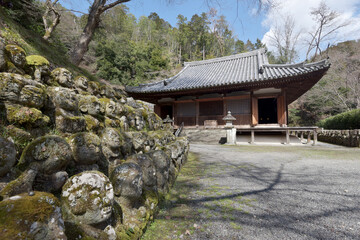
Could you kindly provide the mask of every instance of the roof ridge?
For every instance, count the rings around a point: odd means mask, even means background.
[[[184,65],[187,66],[196,66],[211,63],[219,62],[229,60],[246,57],[258,55],[258,53],[263,54],[267,51],[266,50],[265,48],[261,48],[248,52],[235,54],[227,56],[210,59],[198,61],[188,62],[184,62]]]
[[[327,65],[329,64],[328,59],[324,59],[316,62],[306,63],[306,61],[300,62],[302,63],[290,64],[263,64],[264,67],[283,67],[287,68],[294,67],[307,67],[319,65],[323,64]]]

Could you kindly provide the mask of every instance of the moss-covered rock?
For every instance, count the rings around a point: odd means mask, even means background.
[[[26,171],[22,172],[20,176],[14,180],[8,183],[0,192],[0,197],[5,199],[18,194],[24,193],[28,193],[33,190],[33,185],[36,175],[37,177],[38,171],[34,165],[34,169],[27,169]]]
[[[154,165],[156,169],[157,184],[158,192],[164,195],[169,191],[169,176],[170,164],[171,160],[163,151],[159,150],[155,151],[151,151],[147,153],[146,153],[153,161]]]
[[[42,113],[41,111],[35,108],[31,108],[16,104],[5,104],[7,121],[12,124],[19,126],[24,126],[29,128],[42,127],[48,125],[50,121],[50,118]]]
[[[15,145],[11,142],[1,137],[0,138],[0,177],[1,177],[8,173],[12,167],[16,162],[16,152]]]
[[[24,150],[19,161],[18,166],[22,171],[31,165],[36,165],[37,169],[41,172],[45,174],[52,174],[65,169],[67,165],[72,159],[72,153],[71,148],[67,142],[62,138],[58,136],[52,135],[54,136],[49,135],[49,136],[40,137],[31,142]]]
[[[143,175],[144,189],[147,191],[157,191],[157,182],[156,169],[152,159],[147,155],[145,154],[134,154],[136,155],[129,156],[126,160],[126,162],[134,162],[138,164],[141,167]]]
[[[56,82],[62,86],[65,87],[69,88],[73,88],[74,86],[74,81],[72,73],[68,70],[64,68],[57,68],[51,72],[51,78]]]
[[[101,84],[98,82],[93,81],[89,81],[88,84],[88,92],[89,92],[93,95],[99,97],[100,97],[100,90]]]
[[[90,115],[84,115],[84,116],[86,123],[86,130],[89,131],[98,132],[102,130],[105,127],[103,122],[101,122],[97,119],[94,117]]]
[[[66,133],[73,133],[82,132],[86,130],[86,122],[85,117],[81,116],[76,116],[70,112],[61,109],[57,109],[55,113],[56,119],[55,118],[56,129],[61,132]]]
[[[26,57],[26,64],[29,66],[43,66],[47,65],[48,66],[50,65],[49,61],[45,58],[39,55],[30,55]]]
[[[135,203],[141,198],[143,186],[143,181],[142,170],[139,165],[133,162],[126,162],[118,166],[111,172],[110,179],[114,187],[114,192],[115,196],[120,197],[124,200],[123,204],[130,206]]]
[[[123,134],[117,129],[113,128],[106,128],[102,131],[101,136],[102,150],[104,155],[109,163],[122,160],[123,156],[121,152],[121,146],[123,146],[124,138]]]
[[[86,91],[88,88],[88,82],[89,82],[87,78],[84,76],[77,76],[75,79],[75,87],[78,89]]]
[[[80,111],[84,114],[89,114],[93,116],[98,118],[100,117],[101,118],[105,112],[105,110],[103,106],[97,97],[93,96],[89,95],[91,96],[80,96],[78,106]]]
[[[53,107],[51,108],[57,107],[65,110],[72,111],[76,112],[78,109],[78,97],[74,91],[70,89],[61,87],[48,87],[47,90],[49,105],[48,107]]]
[[[33,75],[35,80],[41,82],[42,80],[42,76],[48,76],[49,74],[49,68],[50,64],[47,59],[41,56],[37,55],[31,55],[26,57],[26,71],[31,75]]]
[[[13,102],[17,102],[18,101],[21,89],[23,88],[25,84],[22,80],[23,76],[18,74],[4,73],[0,73],[0,98],[9,101]]]
[[[16,45],[6,45],[5,47],[5,51],[7,56],[14,65],[19,68],[22,69],[25,67],[26,61],[26,54],[24,50],[20,47]]]
[[[29,239],[42,240],[63,239],[67,239],[64,230],[64,223],[62,218],[58,200],[55,196],[49,193],[41,192],[35,192],[34,196],[28,196],[27,193],[15,196],[0,202],[0,239]]]
[[[88,165],[95,164],[99,162],[103,159],[103,157],[100,138],[96,135],[92,133],[87,132],[83,132],[81,133],[77,133],[69,137],[69,143],[72,149],[75,162],[80,165]]]
[[[38,108],[42,108],[44,105],[46,98],[45,88],[35,86],[31,85],[25,85],[22,89],[20,93],[19,100],[20,103],[27,106],[32,107]]]
[[[113,187],[110,181],[103,173],[96,171],[86,171],[73,176],[67,181],[63,187],[61,198],[62,205],[62,209],[65,221],[73,222],[74,223],[95,224],[103,222],[111,217],[114,197]]]

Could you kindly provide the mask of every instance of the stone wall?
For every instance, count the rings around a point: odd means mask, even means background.
[[[187,137],[190,142],[195,143],[205,143],[212,144],[225,143],[226,141],[226,129],[183,129],[183,130],[180,136],[184,136]]]
[[[0,198],[0,239],[139,239],[148,222],[152,219],[158,203],[173,184],[182,165],[186,162],[189,144],[185,137],[175,138],[170,127],[163,125],[162,120],[144,104],[126,96],[122,90],[113,86],[92,81],[83,76],[74,77],[71,72],[63,68],[57,68],[51,71],[49,62],[41,56],[27,56],[21,47],[14,45],[5,45],[0,42]]]
[[[334,144],[346,146],[351,147],[360,147],[360,129],[355,129],[357,130],[324,130],[320,133],[318,135],[318,140],[321,141]]]

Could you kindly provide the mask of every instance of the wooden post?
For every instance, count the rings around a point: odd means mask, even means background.
[[[307,142],[308,145],[311,141],[311,136],[310,131],[308,131]]]
[[[253,92],[251,92],[251,115],[252,113],[251,124],[252,126],[256,126],[258,123],[258,101],[257,96],[256,98],[253,94]]]
[[[300,136],[301,143],[303,141],[304,137],[304,133],[305,132],[301,131],[301,138]]]
[[[290,144],[290,141],[289,130],[286,130],[286,144]]]
[[[255,141],[254,130],[251,130],[251,139],[250,144],[254,144]]]
[[[196,101],[196,127],[199,127],[199,101]]]
[[[314,132],[314,136],[313,143],[314,147],[317,143],[317,130],[312,131]]]

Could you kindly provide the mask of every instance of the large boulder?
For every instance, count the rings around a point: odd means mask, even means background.
[[[72,112],[63,110],[64,109],[58,108],[57,107],[55,114],[55,119],[56,129],[60,131],[60,132],[69,133],[74,133],[81,132],[86,130],[87,124],[85,117],[81,116],[74,115]]]
[[[163,194],[167,193],[169,189],[169,175],[171,160],[164,152],[160,150],[155,150],[157,151],[151,151],[147,153],[146,153],[153,161],[154,165],[156,169],[157,183],[158,191]],[[171,175],[170,180],[172,177]]]
[[[41,111],[35,108],[31,108],[16,104],[5,103],[6,113],[6,117],[8,121],[9,122],[15,124],[13,125],[28,127],[28,128],[43,127],[49,124],[50,120],[50,118],[42,113]]]
[[[103,106],[97,97],[89,95],[85,96],[80,96],[79,103],[78,108],[79,106],[79,110],[84,114],[87,114],[91,115],[95,117],[99,117],[103,115],[105,111],[104,107]]]
[[[0,239],[30,239],[39,240],[68,239],[65,235],[64,222],[62,217],[58,199],[53,194],[42,192],[35,192],[33,196],[30,196],[26,193],[6,199],[0,202]]]
[[[79,76],[75,78],[75,87],[80,90],[86,91],[88,88],[88,82],[89,82],[87,78],[84,76]]]
[[[38,109],[43,107],[46,99],[45,89],[46,88],[37,86],[29,85],[25,85],[21,90],[19,98],[19,102],[22,104],[27,106],[30,107],[38,108]]]
[[[18,74],[4,73],[0,73],[0,99],[1,99],[13,102],[17,102],[22,88],[24,87],[25,83],[22,81],[24,77],[23,76]]]
[[[110,181],[103,173],[96,171],[86,171],[71,177],[64,185],[61,196],[63,214],[66,221],[73,222],[80,222],[84,224],[95,224],[103,222],[107,220],[111,217],[113,205],[114,195],[113,187]]]
[[[40,137],[31,142],[24,150],[19,161],[18,166],[22,170],[26,169],[30,165],[36,168],[39,172],[50,175],[59,171],[65,170],[67,165],[72,159],[72,152],[70,147],[68,143],[62,138],[58,136],[43,136],[45,137]]]
[[[123,142],[124,137],[123,136],[119,130],[114,128],[105,128],[102,132],[101,136],[101,140],[103,153],[106,158],[109,162],[114,162],[114,161],[122,159],[121,147]]]
[[[141,197],[142,193],[143,183],[143,179],[142,170],[138,164],[131,162],[125,162],[114,169],[110,176],[110,179],[114,187],[114,192],[115,196],[125,198],[129,203],[137,200]]]
[[[146,154],[135,154],[131,156],[129,156],[126,160],[126,162],[134,162],[138,164],[141,167],[142,171],[144,185],[144,189],[147,190],[153,191],[157,191],[157,180],[156,169],[152,159]]]
[[[45,76],[49,75],[49,68],[50,64],[47,59],[41,56],[37,55],[31,55],[26,57],[26,69],[29,74],[33,75],[35,80],[39,82],[43,81],[42,80],[42,76]]]
[[[13,64],[17,67],[22,69],[25,67],[26,61],[26,54],[24,50],[20,47],[16,45],[6,45],[5,50],[7,56]]]
[[[69,142],[73,152],[73,156],[75,161],[77,165],[87,165],[96,164],[100,162],[102,160],[103,156],[101,146],[101,142],[99,137],[93,133],[85,132],[81,132],[83,133],[77,133],[73,135],[69,138]]]
[[[77,111],[78,109],[78,98],[76,94],[73,90],[67,88],[59,87],[48,87],[47,90],[49,101],[48,107],[54,108],[55,107],[63,109],[69,111]]]
[[[75,87],[74,86],[74,81],[72,73],[68,70],[64,68],[57,68],[51,72],[51,76],[54,82],[64,87],[71,88]]]
[[[15,145],[11,142],[1,137],[0,138],[0,177],[1,177],[8,173],[14,165],[16,162],[16,152]]]

